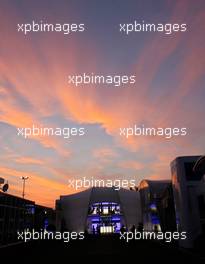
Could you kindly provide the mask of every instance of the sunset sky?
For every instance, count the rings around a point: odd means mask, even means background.
[[[8,180],[10,185],[9,193],[21,196],[22,190],[21,176],[29,176],[26,186],[26,198],[44,205],[53,206],[56,199],[61,195],[76,191],[68,187],[68,179],[77,179],[82,177],[134,179],[139,183],[143,179],[170,179],[170,163],[176,156],[204,154],[205,146],[205,34],[205,0],[171,0],[135,0],[97,1],[93,0],[27,1],[0,0],[0,157],[0,176]],[[67,76],[71,74],[80,74],[84,73],[136,75],[136,84],[120,87],[100,85],[78,86],[68,85]],[[188,136],[169,139],[154,137],[132,137],[127,140],[119,136],[119,127],[134,126],[134,124],[145,124],[152,127],[187,127]],[[17,136],[17,127],[30,127],[34,124],[39,126],[58,127],[85,127],[87,132],[85,136],[68,139],[57,137],[38,137],[27,139]],[[31,33],[26,36],[17,31],[17,23],[29,23],[33,20],[54,23],[84,23],[86,28],[84,32],[65,35],[61,32]],[[187,31],[167,35],[155,32],[143,32],[133,33],[128,36],[119,32],[119,24],[133,22],[133,20],[145,21],[151,23],[187,23]]]

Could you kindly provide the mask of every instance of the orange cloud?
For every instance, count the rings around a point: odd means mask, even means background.
[[[15,157],[15,162],[22,164],[26,164],[39,165],[43,165],[44,163],[45,162],[39,159],[37,159],[30,157],[17,157],[16,159]]]
[[[75,122],[85,124],[99,124],[105,129],[106,133],[112,136],[117,144],[131,151],[141,150],[145,154],[153,155],[158,157],[158,162],[152,164],[151,178],[170,177],[169,162],[178,154],[192,153],[201,148],[194,147],[190,138],[179,138],[171,142],[154,137],[132,137],[126,139],[119,136],[119,127],[127,127],[144,122],[152,126],[168,127],[177,124],[184,124],[186,119],[186,126],[195,127],[197,112],[193,107],[188,117],[183,105],[189,93],[194,91],[196,82],[202,77],[204,69],[204,38],[201,30],[204,23],[204,12],[200,11],[188,24],[194,28],[186,33],[169,36],[163,36],[158,34],[145,45],[132,69],[136,77],[136,86],[115,89],[90,86],[76,88],[67,84],[66,76],[77,71],[85,55],[81,45],[74,41],[70,44],[64,41],[62,37],[56,38],[49,37],[41,40],[35,39],[35,43],[19,35],[15,30],[8,33],[8,29],[13,27],[3,27],[1,34],[3,36],[0,43],[2,54],[0,65],[1,78],[0,95],[0,121],[9,124],[14,127],[31,127],[34,123],[37,127],[45,125],[41,119],[56,115]],[[65,184],[48,179],[43,175],[1,167],[0,173],[5,174],[13,182],[12,189],[19,195],[21,191],[19,177],[29,174],[30,178],[28,182],[28,198],[35,199],[39,202],[46,201],[47,205],[53,203],[53,198],[63,193],[70,193]],[[153,87],[153,81],[164,64],[177,50],[180,46],[184,46],[181,58],[170,70],[170,76],[179,80],[174,88],[172,83],[163,83],[164,87],[159,87],[162,93],[156,98],[151,94]],[[43,147],[54,149],[60,161],[64,158],[71,157],[71,153],[64,141],[53,137],[37,137],[31,139],[38,141]],[[101,62],[100,51],[89,41],[90,46],[86,51],[90,59],[86,68],[87,72],[97,72],[99,62]],[[182,22],[186,21],[190,5],[185,1],[177,1],[170,22]],[[109,147],[105,147],[93,150],[93,157],[105,162],[118,157],[115,150]],[[10,16],[14,25],[18,20],[18,15],[12,7],[3,14],[1,9],[1,18],[5,25],[11,25]],[[120,163],[121,168],[138,170],[143,169],[143,165],[137,161],[131,160]],[[23,156],[16,159],[19,164],[32,164],[41,165],[44,161]],[[72,175],[68,172],[54,168],[50,168],[51,173],[58,175],[61,180],[65,180]],[[106,175],[101,164],[96,164],[87,173]],[[163,92],[167,90],[172,92],[169,94]],[[160,153],[169,153],[162,157]],[[170,148],[174,144],[177,148]],[[54,166],[51,161],[50,166]]]
[[[36,115],[29,112],[29,113],[21,110],[20,108],[16,106],[13,100],[6,89],[2,86],[0,92],[1,94],[1,91],[4,96],[1,101],[1,98],[0,101],[0,106],[1,110],[0,115],[0,121],[6,123],[15,127],[15,131],[14,136],[17,136],[17,128],[32,128],[33,124],[36,127],[43,127],[43,124],[34,116]],[[49,136],[31,136],[30,139],[35,140],[36,140],[40,143],[45,147],[48,148],[52,148],[60,154],[60,155],[69,157],[68,156],[70,155],[70,151],[67,149],[65,149],[63,144],[60,140],[55,137]]]
[[[23,171],[13,169],[6,167],[0,167],[0,175],[4,175],[4,178],[9,181],[10,185],[10,187],[9,192],[13,191],[12,192],[18,195],[21,195],[22,187],[22,182],[21,177],[24,176],[29,176],[29,178],[26,183],[26,198],[29,199],[34,200],[38,203],[44,204],[44,205],[53,207],[55,202],[54,197],[58,198],[60,195],[72,193],[74,191],[71,189],[69,189],[66,183],[59,183],[59,181],[55,181],[51,179],[46,178],[42,175],[41,175],[34,173]]]
[[[93,156],[96,158],[103,159],[105,158],[106,159],[112,158],[117,156],[117,154],[113,149],[108,147],[104,147],[104,148],[95,149],[93,152]]]
[[[120,167],[125,169],[129,169],[140,170],[144,168],[144,164],[141,163],[135,160],[127,160],[129,161],[124,161],[119,164]]]

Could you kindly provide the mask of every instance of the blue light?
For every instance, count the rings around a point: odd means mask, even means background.
[[[112,221],[120,221],[120,217],[112,217]]]
[[[158,216],[154,215],[151,215],[151,220],[152,224],[160,224],[160,220],[159,220]]]
[[[44,229],[46,229],[47,228],[49,223],[48,224],[48,219],[45,219],[44,222]]]
[[[102,203],[98,203],[90,204],[90,208],[88,218],[89,222],[89,229],[91,233],[96,234],[99,232],[99,228],[102,227],[110,227],[112,228],[112,232],[117,233],[119,233],[121,226],[121,218],[122,218],[120,210],[120,205],[116,203],[110,202],[100,202]]]
[[[155,210],[157,210],[157,207],[155,203],[151,203],[153,204],[150,204],[150,209]]]
[[[99,223],[101,221],[98,219],[92,219],[92,223]]]

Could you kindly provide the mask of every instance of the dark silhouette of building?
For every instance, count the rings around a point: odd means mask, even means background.
[[[166,232],[168,231],[175,232],[177,229],[176,223],[175,206],[174,202],[173,191],[171,183],[166,187],[166,188],[159,199],[157,203],[157,206],[159,214],[161,228],[162,232]]]
[[[36,205],[34,201],[31,201],[26,199],[2,192],[0,192],[0,245],[12,243],[17,241],[17,231],[21,231],[27,229],[36,229],[34,230],[45,229],[51,227],[55,222],[55,211],[51,208],[46,207],[38,205]]]

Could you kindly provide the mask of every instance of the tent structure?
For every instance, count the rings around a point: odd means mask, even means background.
[[[107,233],[111,232],[113,233],[118,232],[123,225],[129,230],[133,225],[137,226],[141,220],[141,209],[139,192],[132,190],[123,189],[116,190],[115,188],[101,187],[94,187],[84,191],[70,195],[62,196],[60,198],[56,203],[57,215],[58,213],[57,228],[72,231],[80,232],[85,230],[91,233],[103,232]]]

